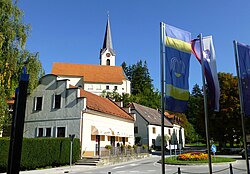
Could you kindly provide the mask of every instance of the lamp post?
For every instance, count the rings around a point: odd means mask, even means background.
[[[75,135],[76,134],[69,134],[70,142],[70,168],[71,170],[72,162],[72,153],[73,143]]]

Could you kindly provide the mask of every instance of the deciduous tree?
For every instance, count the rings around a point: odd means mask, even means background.
[[[33,54],[25,49],[25,44],[27,39],[30,32],[30,26],[23,23],[22,19],[24,14],[11,0],[1,0],[0,3],[0,89],[1,93],[0,102],[0,131],[1,127],[8,117],[6,101],[8,99],[13,95],[16,87],[18,86],[19,76],[22,71],[22,67],[26,65],[27,71],[30,75],[29,91],[35,88],[38,82],[39,77],[43,74],[42,66],[38,58],[38,54]]]

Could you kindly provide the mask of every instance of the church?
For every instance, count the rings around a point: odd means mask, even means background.
[[[52,68],[52,74],[58,75],[58,80],[69,79],[72,85],[79,87],[87,91],[100,96],[104,90],[106,92],[111,92],[116,91],[121,95],[126,93],[131,95],[131,83],[127,78],[121,66],[116,66],[115,62],[116,56],[114,49],[113,51],[112,38],[111,36],[110,21],[108,17],[107,21],[106,28],[103,45],[100,51],[100,65],[88,64],[77,64],[58,62],[54,62]]]

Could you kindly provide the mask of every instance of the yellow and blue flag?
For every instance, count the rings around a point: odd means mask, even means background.
[[[175,112],[184,112],[187,108],[187,104],[189,97],[189,85],[188,81],[189,75],[189,68],[191,53],[191,33],[169,25],[165,24],[163,27],[164,34],[165,56],[165,72],[166,90],[165,101],[166,105],[165,109]]]

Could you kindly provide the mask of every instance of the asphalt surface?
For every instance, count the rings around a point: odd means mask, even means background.
[[[151,155],[153,156],[145,159],[136,160],[128,162],[116,164],[117,165],[97,166],[91,166],[73,165],[72,167],[68,166],[48,169],[39,170],[25,171],[19,172],[22,174],[62,174],[66,173],[75,174],[138,174],[161,174],[162,166],[158,161],[162,158],[158,155]],[[179,167],[182,174],[208,174],[208,164],[203,165],[165,165],[165,174],[173,174],[177,173]],[[235,162],[231,163],[233,171],[233,174],[246,174],[246,160],[244,160],[239,156],[227,156],[238,160]],[[229,174],[230,172],[229,167],[230,163],[223,163],[221,164],[213,164],[212,169],[213,173],[224,174]]]

